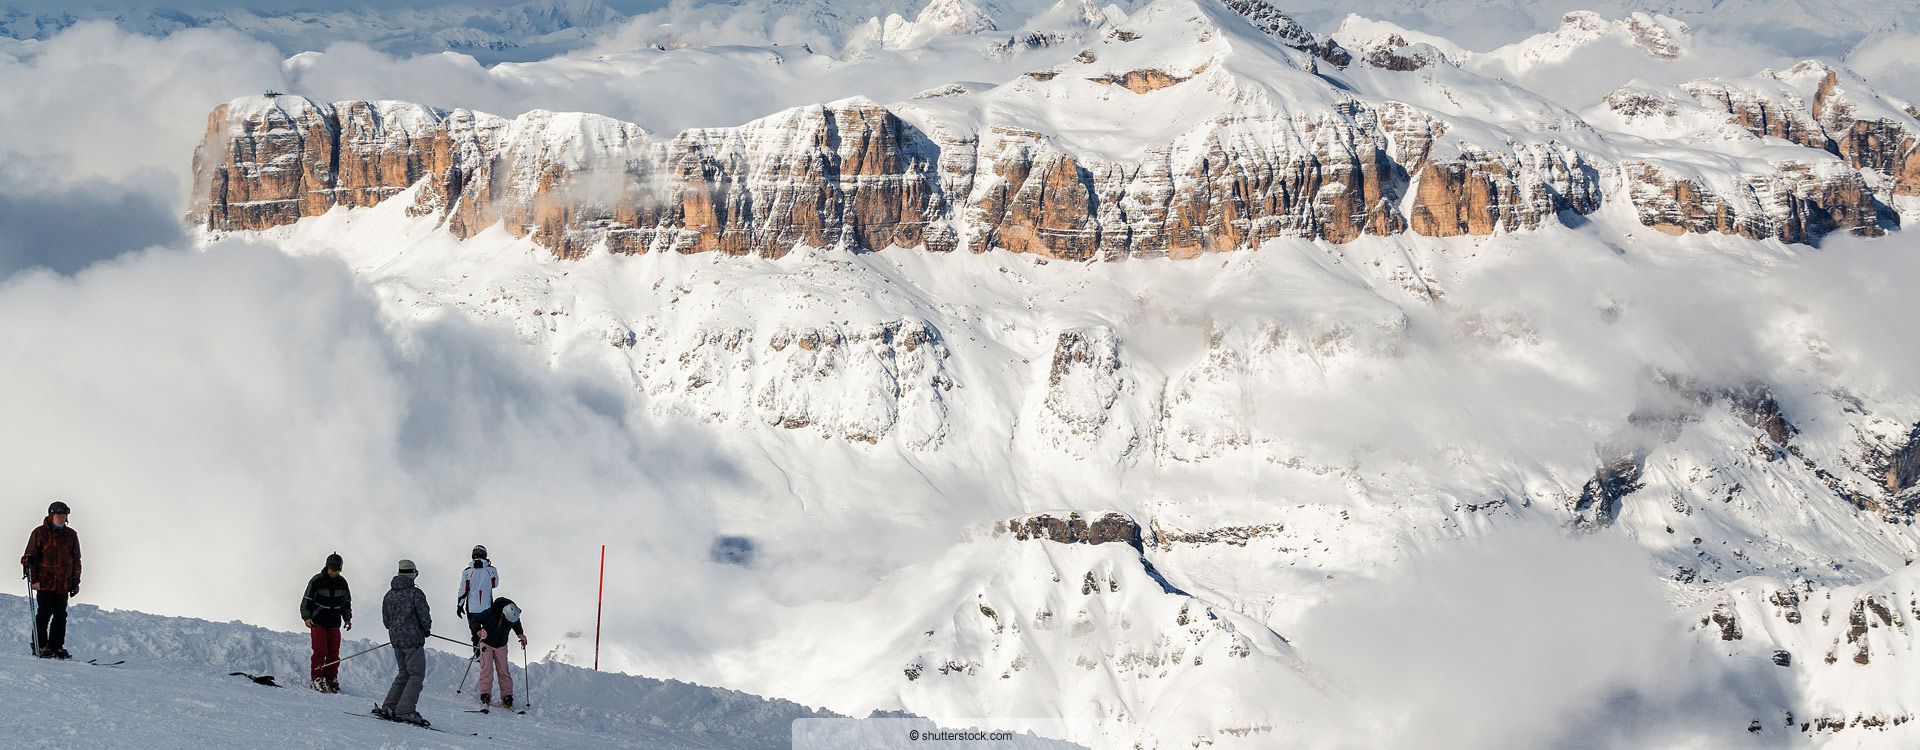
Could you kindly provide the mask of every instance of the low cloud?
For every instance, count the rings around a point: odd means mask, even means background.
[[[487,544],[504,574],[502,593],[526,604],[537,649],[553,647],[568,632],[592,634],[599,543],[609,545],[608,646],[666,661],[741,642],[776,622],[763,614],[776,596],[805,596],[809,583],[776,570],[748,569],[712,560],[712,540],[726,532],[718,503],[767,492],[700,429],[656,427],[639,413],[639,401],[613,379],[564,361],[551,368],[510,337],[455,316],[404,325],[384,318],[374,293],[337,261],[293,258],[270,248],[226,241],[204,251],[160,249],[133,252],[65,276],[42,270],[18,273],[0,289],[0,418],[0,482],[14,499],[12,518],[23,535],[50,499],[66,499],[86,543],[88,575],[81,600],[140,610],[295,628],[299,588],[330,551],[345,555],[363,627],[378,627],[378,602],[399,557],[415,559],[441,622],[451,623],[456,577],[472,544]],[[775,560],[818,540],[804,534],[772,545]]]
[[[179,242],[184,238],[184,227],[169,194],[173,186],[170,173],[154,170],[127,175],[121,182],[96,177],[48,184],[40,177],[53,168],[34,160],[20,159],[0,163],[0,280],[25,268],[44,268],[68,275],[92,263],[133,250]]]
[[[1573,50],[1565,59],[1515,72],[1500,65],[1476,61],[1470,65],[1483,75],[1503,77],[1576,112],[1599,103],[1606,93],[1633,79],[1669,86],[1706,77],[1747,77],[1756,75],[1764,68],[1784,69],[1799,61],[1802,57],[1783,51],[1778,44],[1762,41],[1738,30],[1696,27],[1693,36],[1685,41],[1683,54],[1673,60],[1654,57],[1624,39],[1607,37]]]
[[[1407,560],[1371,581],[1352,583],[1308,615],[1294,639],[1304,658],[1342,686],[1358,709],[1321,728],[1325,736],[1348,738],[1352,747],[1484,748],[1489,747],[1629,748],[1719,745],[1760,719],[1769,730],[1754,746],[1780,746],[1780,722],[1793,705],[1793,694],[1764,661],[1738,662],[1717,654],[1679,620],[1659,590],[1647,554],[1616,534],[1566,537],[1538,529],[1511,529],[1479,539],[1452,543]]]

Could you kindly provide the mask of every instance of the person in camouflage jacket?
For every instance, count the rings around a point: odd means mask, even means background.
[[[398,570],[382,603],[382,615],[395,654],[398,671],[383,704],[374,711],[381,718],[427,726],[428,722],[416,710],[426,674],[425,641],[431,630],[431,615],[426,595],[414,584],[419,572],[412,560],[400,560]]]

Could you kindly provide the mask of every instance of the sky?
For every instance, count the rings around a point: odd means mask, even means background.
[[[337,10],[362,11],[385,11],[442,8],[450,6],[479,7],[483,5],[470,0],[396,0],[377,2],[365,0],[128,0],[124,2],[101,2],[97,0],[6,0],[0,7],[38,12],[75,12],[81,10],[121,11],[162,9],[207,12],[241,9],[262,13],[322,12]],[[645,12],[666,5],[665,0],[590,0],[623,13]],[[584,4],[576,0],[561,0],[566,4]],[[516,5],[521,3],[491,3],[486,5]]]

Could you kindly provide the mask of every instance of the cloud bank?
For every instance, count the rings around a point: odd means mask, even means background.
[[[1694,639],[1657,588],[1645,553],[1614,535],[1565,537],[1543,530],[1512,529],[1414,559],[1372,581],[1352,584],[1310,614],[1295,639],[1303,656],[1345,687],[1360,709],[1323,729],[1330,736],[1350,737],[1354,747],[1424,747],[1442,750],[1495,747],[1618,748],[1713,746],[1739,734],[1755,719],[1773,728],[1753,746],[1779,746],[1779,722],[1795,701],[1768,661],[1731,662]]]
[[[793,594],[795,581],[714,561],[710,546],[723,532],[713,508],[716,498],[756,492],[756,484],[698,430],[652,428],[614,380],[561,363],[551,369],[515,340],[455,316],[399,327],[383,318],[374,294],[337,261],[291,258],[271,248],[226,241],[201,252],[156,248],[93,264],[70,277],[43,270],[16,273],[0,290],[0,409],[0,452],[10,457],[0,469],[15,528],[23,535],[52,497],[70,501],[88,553],[83,600],[120,607],[294,628],[300,587],[330,551],[345,555],[363,626],[378,627],[378,601],[399,557],[413,558],[444,628],[455,633],[454,591],[468,547],[486,543],[504,574],[502,593],[526,604],[537,648],[551,648],[569,631],[591,634],[599,542],[609,544],[609,641],[664,659],[704,651],[773,624],[749,613],[777,594]]]

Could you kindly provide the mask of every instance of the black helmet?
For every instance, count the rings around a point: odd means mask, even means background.
[[[338,571],[343,569],[343,558],[336,552],[328,555],[325,562],[325,568]]]
[[[69,506],[62,501],[53,501],[48,509],[48,515],[59,514],[68,514],[71,512]]]
[[[486,549],[483,545],[476,545],[472,551],[472,559],[477,560],[485,559],[488,557],[488,553]]]

